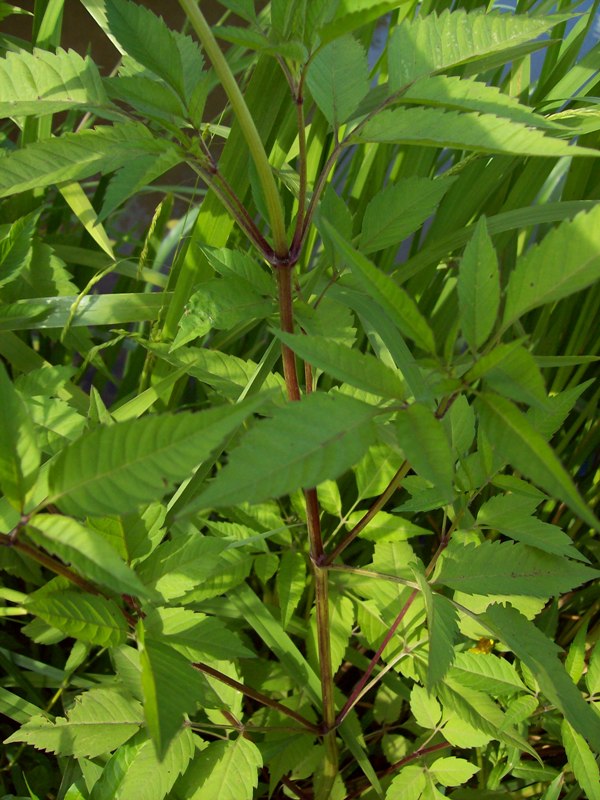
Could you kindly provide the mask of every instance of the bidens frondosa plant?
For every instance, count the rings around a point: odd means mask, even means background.
[[[251,0],[223,0],[223,19],[211,28],[195,0],[180,0],[187,26],[179,33],[139,3],[122,0],[81,0],[120,53],[116,69],[100,71],[90,58],[60,48],[61,2],[35,3],[33,46],[5,36],[0,64],[0,108],[6,120],[0,186],[0,404],[0,563],[3,569],[0,710],[8,718],[0,784],[7,796],[97,800],[245,800],[274,797],[405,800],[599,797],[600,659],[597,582],[597,571],[598,429],[593,420],[600,263],[598,48],[583,53],[593,15],[526,3],[516,13],[457,4],[354,0],[275,0],[257,12]],[[182,163],[196,174],[196,191],[158,185],[164,196],[143,234],[119,223],[127,202]]]

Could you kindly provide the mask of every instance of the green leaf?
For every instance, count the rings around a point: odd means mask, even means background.
[[[180,607],[178,608],[156,608],[146,615],[144,625],[147,635],[172,647],[191,661],[209,658],[221,661],[232,661],[238,658],[254,658],[254,653],[244,645],[238,635],[226,627],[220,619]]]
[[[290,334],[276,330],[276,335],[299,356],[314,367],[321,369],[332,377],[375,395],[395,399],[402,399],[405,394],[405,388],[399,373],[387,366],[373,355],[353,350],[326,337]]]
[[[428,690],[445,677],[455,658],[454,645],[459,636],[458,619],[458,614],[448,599],[441,595],[433,592],[425,577],[418,569],[414,568],[413,573],[423,594],[427,616],[429,639],[429,649],[427,667],[427,686]]]
[[[162,19],[143,6],[124,0],[105,0],[107,24],[111,32],[127,53],[164,80],[182,96],[185,96],[185,91],[182,60],[175,36]]]
[[[289,549],[282,556],[276,579],[277,591],[279,599],[282,627],[286,628],[300,600],[306,585],[306,562],[303,554]]]
[[[485,218],[481,216],[461,259],[457,286],[458,292],[461,326],[465,338],[472,349],[477,350],[487,339],[493,330],[498,312],[500,300],[500,279],[497,256],[487,230]]]
[[[411,765],[403,768],[398,775],[394,778],[387,791],[385,796],[385,800],[419,800],[426,785],[426,779],[424,771],[421,767]]]
[[[467,593],[486,595],[498,594],[531,596],[548,598],[566,592],[582,583],[600,576],[600,572],[577,562],[518,543],[485,541],[479,544],[456,545],[448,548],[435,581]]]
[[[547,398],[544,382],[539,368],[533,356],[517,342],[512,342],[506,345],[499,344],[476,362],[475,366],[465,375],[465,380],[470,381],[483,377],[487,385],[498,393],[520,402],[536,406],[543,406]]]
[[[495,633],[496,637],[505,643],[531,670],[542,691],[551,702],[557,706],[574,729],[588,740],[596,750],[600,752],[600,730],[598,723],[597,712],[586,703],[579,690],[570,679],[558,657],[559,647],[549,639],[532,623],[512,607],[495,604],[490,606],[482,617],[485,624]]]
[[[456,679],[458,683],[479,691],[486,692],[494,696],[504,696],[527,690],[513,665],[505,659],[490,653],[486,654],[467,652],[462,652],[457,654],[450,671],[450,676]]]
[[[23,510],[26,496],[35,481],[41,458],[36,442],[34,427],[25,404],[11,382],[3,365],[0,362],[0,407],[5,421],[0,426],[0,488],[10,503],[19,510]]]
[[[490,443],[500,456],[550,494],[564,502],[587,523],[595,528],[600,526],[598,521],[581,498],[571,478],[559,461],[555,453],[542,436],[533,428],[525,415],[510,401],[502,397],[483,392],[478,399],[480,422]]]
[[[50,467],[49,480],[50,502],[57,503],[66,513],[98,515],[121,513],[135,510],[141,503],[156,500],[167,492],[176,480],[182,480],[232,431],[236,429],[261,401],[255,399],[235,406],[219,407],[194,414],[162,415],[129,421],[95,429],[64,448]]]
[[[358,461],[373,439],[372,419],[375,413],[373,407],[340,394],[312,393],[298,403],[293,403],[275,411],[271,419],[256,424],[244,438],[239,446],[231,452],[228,463],[200,498],[203,507],[217,507],[245,502],[256,503],[292,492],[300,488],[311,488],[328,479],[334,479]]]
[[[429,772],[433,775],[434,779],[445,786],[457,786],[466,782],[478,772],[480,768],[463,759],[450,756],[437,759],[428,767]]]
[[[574,638],[569,648],[565,662],[565,668],[572,681],[577,685],[581,679],[585,665],[586,646],[587,640],[588,624],[587,620],[580,625]]]
[[[496,12],[487,12],[481,9],[467,13],[463,8],[453,12],[445,11],[439,15],[418,16],[413,20],[404,19],[395,29],[390,38],[388,59],[391,85],[395,92],[421,76],[505,50],[534,39],[565,18],[557,16],[537,17]]]
[[[410,699],[410,704],[411,712],[418,725],[425,729],[435,731],[440,723],[442,712],[440,705],[436,698],[423,687],[415,684],[411,692]]]
[[[144,701],[144,713],[148,728],[159,758],[162,759],[170,744],[182,727],[185,713],[192,713],[201,698],[201,683],[199,674],[194,670],[187,659],[167,644],[147,637],[142,621],[138,625],[138,644],[140,652],[141,678]]]
[[[197,587],[203,585],[219,564],[219,558],[228,545],[226,541],[212,537],[204,537],[196,533],[188,536],[182,536],[163,542],[136,568],[142,581],[156,590],[167,600],[173,600],[182,597]]]
[[[42,49],[34,48],[33,53],[22,50],[18,52],[8,52],[5,58],[0,60],[0,117],[50,114],[69,109],[93,106],[95,111],[109,104],[98,69],[89,57],[82,58],[76,51],[58,48],[55,53]]]
[[[452,77],[437,75],[439,76],[421,78],[416,81],[400,97],[401,103],[414,103],[425,105],[439,106],[451,109],[491,114],[530,126],[552,129],[558,134],[561,130],[561,126],[538,114],[509,95],[502,93],[498,87],[478,81],[456,76]]]
[[[311,61],[307,74],[307,85],[316,103],[330,124],[336,129],[349,118],[369,90],[369,68],[366,54],[363,48],[353,37],[348,35],[340,38],[324,46]]]
[[[0,287],[9,284],[18,277],[27,265],[31,257],[32,240],[35,234],[39,218],[39,210],[18,219],[0,234]]]
[[[336,3],[329,3],[325,0],[325,4],[328,8],[324,17],[325,23],[319,30],[319,37],[322,42],[328,42],[366,25],[374,20],[382,18],[389,12],[404,4],[408,0],[340,0]],[[331,7],[335,5],[335,12],[332,18],[330,11]],[[316,0],[309,0],[309,6],[316,5]]]
[[[354,622],[354,606],[351,600],[332,591],[329,598],[328,634],[330,639],[331,653],[331,668],[335,675],[342,662],[352,634]],[[316,608],[313,606],[306,642],[307,652],[310,662],[317,671],[319,668],[316,617]]]
[[[418,403],[414,403],[398,413],[395,422],[398,443],[414,470],[433,485],[441,495],[451,498],[453,493],[454,461],[445,428],[430,410]]]
[[[591,694],[600,694],[600,646],[596,642],[589,658],[588,668],[585,677],[585,681],[588,689]]]
[[[74,705],[68,710],[66,718],[58,717],[52,722],[46,717],[40,715],[29,720],[15,733],[5,742],[25,742],[39,749],[59,755],[94,758],[116,749],[135,734],[141,727],[144,721],[142,707],[137,701],[112,688],[96,688],[77,696]]]
[[[505,716],[499,707],[486,693],[473,690],[448,677],[438,685],[436,690],[443,705],[471,726],[486,735],[534,755],[535,751],[529,745],[517,732],[508,725]]]
[[[569,764],[578,783],[585,793],[587,800],[600,800],[600,771],[596,760],[585,739],[564,719],[560,729],[561,736]]]
[[[553,230],[537,245],[531,248],[517,260],[517,264],[509,279],[504,312],[504,327],[509,326],[526,312],[539,306],[559,300],[594,283],[600,276],[600,205],[588,212],[579,214],[572,220],[566,220]]]
[[[86,579],[105,587],[119,594],[130,594],[134,596],[147,597],[148,591],[134,572],[119,556],[117,552],[106,540],[103,536],[73,519],[55,514],[51,515],[38,514],[32,519],[26,530],[29,538],[36,544],[69,564]]]
[[[42,619],[50,625],[62,631],[67,635],[88,643],[106,647],[117,646],[125,641],[127,630],[125,618],[115,603],[102,597],[88,594],[69,589],[59,588],[53,592],[45,591],[30,596],[25,605],[28,611]]]
[[[537,130],[518,123],[489,114],[461,113],[434,108],[397,109],[385,110],[366,123],[354,140],[360,142],[373,142],[403,144],[413,144],[430,147],[444,147],[479,152],[551,157],[570,156],[600,156],[599,152],[592,149],[569,145],[565,142],[550,137]]]
[[[33,143],[6,156],[2,161],[3,170],[0,179],[0,198],[5,197],[35,188],[43,188],[63,181],[84,179],[99,172],[104,173],[111,172],[141,155],[159,155],[174,148],[168,141],[157,139],[142,123],[124,123],[110,126],[100,126],[95,129],[65,134],[58,138],[52,138]]]
[[[149,740],[145,731],[141,732],[130,741],[120,747],[106,764],[99,778],[94,784],[89,796],[91,800],[159,800],[164,800],[168,797],[179,775],[184,773],[195,753],[195,737],[189,728],[184,728],[175,738],[162,759],[158,759],[153,743]]]
[[[172,348],[174,350],[198,337],[203,337],[212,329],[229,329],[240,323],[255,319],[264,319],[275,311],[273,300],[264,297],[250,285],[233,276],[228,278],[220,278],[204,282],[190,298],[181,319],[178,332]]]
[[[366,292],[382,307],[399,330],[427,352],[435,353],[435,346],[433,332],[411,296],[388,276],[374,265],[361,253],[350,246],[327,221],[323,220],[324,226],[335,247],[351,269],[361,288]]]
[[[181,795],[186,800],[204,800],[209,797],[213,800],[252,800],[254,790],[258,783],[258,771],[263,765],[262,757],[258,748],[248,739],[240,736],[233,741],[212,742],[198,756],[182,782]]]
[[[405,238],[416,231],[435,211],[442,198],[455,180],[442,178],[434,180],[420,177],[412,177],[403,179],[384,188],[371,199],[365,211],[359,243],[361,252],[367,254],[393,246],[398,247]]]
[[[495,530],[515,540],[555,555],[564,556],[582,561],[588,561],[576,548],[571,537],[555,525],[543,522],[535,517],[529,516],[529,510],[537,505],[535,501],[531,504],[524,506],[517,496],[511,494],[494,496],[481,506],[477,515],[477,522],[479,526]]]

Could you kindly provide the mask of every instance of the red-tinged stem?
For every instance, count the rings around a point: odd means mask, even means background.
[[[365,672],[353,689],[344,706],[337,716],[336,721],[337,726],[341,723],[358,700],[362,690],[366,684],[379,661],[383,652],[391,640],[418,594],[418,590],[413,590],[390,628],[386,634],[380,646],[371,660]]]
[[[293,719],[306,729],[317,735],[320,733],[320,729],[300,714],[288,708],[277,701],[248,686],[201,662],[194,662],[191,666],[202,672],[237,690],[248,697],[264,705],[274,709],[280,713]]]

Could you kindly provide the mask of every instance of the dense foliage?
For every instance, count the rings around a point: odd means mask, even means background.
[[[60,47],[63,0],[36,0],[31,41],[1,36],[0,107],[3,116],[0,224],[0,565],[0,710],[6,717],[0,784],[3,796],[73,800],[245,800],[273,797],[406,800],[524,798],[599,800],[600,700],[598,485],[597,381],[600,254],[599,46],[587,47],[597,5],[579,13],[576,3],[519,2],[516,12],[434,0],[274,0],[259,11],[251,0],[222,0],[224,18],[211,28],[194,0],[180,0],[187,26],[181,33],[132,0],[80,0],[121,54],[115,70],[100,69],[90,57]],[[154,203],[151,219],[130,229],[126,210],[143,197]],[[170,169],[183,166],[197,177],[194,190],[169,185]],[[1,18],[24,11],[2,1]]]

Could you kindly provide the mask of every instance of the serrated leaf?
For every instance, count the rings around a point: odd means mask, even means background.
[[[481,376],[488,387],[505,396],[517,401],[536,406],[543,405],[547,398],[545,386],[540,370],[533,356],[517,343],[513,342],[507,345],[500,344],[478,360],[474,367],[465,376],[465,380],[473,380],[475,376]]]
[[[0,406],[5,422],[0,425],[0,487],[9,502],[17,509],[23,510],[26,496],[35,481],[41,458],[36,441],[34,427],[26,406],[10,380],[3,365],[0,362]]]
[[[204,800],[209,797],[213,800],[251,800],[258,782],[258,772],[263,763],[260,751],[250,740],[240,736],[233,741],[212,742],[198,756],[182,782],[182,797],[186,800]]]
[[[516,731],[506,724],[505,716],[497,704],[485,693],[471,689],[448,677],[437,686],[438,696],[444,706],[451,710],[472,727],[486,735],[534,755],[535,751],[529,745]]]
[[[351,269],[361,288],[369,294],[389,316],[392,321],[402,333],[414,341],[427,352],[435,353],[435,346],[433,332],[410,295],[363,255],[349,245],[327,221],[323,220],[324,226],[335,247]]]
[[[373,438],[372,422],[375,411],[373,407],[340,394],[312,393],[298,403],[293,403],[275,411],[272,418],[256,424],[244,438],[239,446],[231,452],[228,463],[200,498],[203,507],[216,507],[244,502],[256,503],[283,495],[301,488],[311,488],[328,479],[334,479],[359,460]]]
[[[600,276],[600,205],[588,212],[579,214],[572,220],[565,221],[552,231],[537,245],[531,248],[517,260],[517,264],[509,279],[504,312],[504,325],[508,326],[528,311],[541,305],[557,301],[594,283]]]
[[[182,59],[174,34],[161,18],[142,6],[127,0],[105,0],[107,25],[111,33],[127,53],[164,80],[181,95],[185,95]]]
[[[492,332],[497,316],[500,300],[500,279],[497,256],[488,233],[485,218],[481,217],[475,227],[473,235],[464,251],[460,264],[457,288],[458,292],[461,325],[464,336],[471,348],[475,350],[483,344]]]
[[[599,156],[600,152],[589,148],[570,146],[565,142],[545,135],[540,131],[516,122],[490,114],[462,113],[434,108],[396,108],[382,112],[367,122],[356,137],[355,141],[406,144],[413,144],[430,147],[444,147],[479,152],[551,157],[570,156]]]
[[[54,502],[67,513],[97,515],[121,513],[135,510],[140,503],[153,501],[166,493],[176,480],[182,480],[232,431],[241,424],[260,402],[255,400],[233,406],[219,407],[194,414],[162,415],[123,422],[91,431],[63,449],[51,466],[49,476],[49,502]]]
[[[417,79],[402,95],[400,100],[404,103],[416,103],[424,105],[442,106],[451,109],[484,113],[506,118],[529,126],[547,128],[556,132],[561,131],[561,126],[546,118],[537,114],[530,108],[520,103],[517,99],[505,94],[496,86],[458,76],[450,77],[442,75]]]
[[[585,793],[586,800],[600,800],[600,771],[596,760],[585,739],[571,727],[567,721],[563,720],[560,731],[563,743],[569,764],[578,783]]]
[[[437,759],[427,768],[435,779],[444,786],[457,786],[466,782],[481,769],[464,759],[450,756]]]
[[[0,197],[5,197],[35,188],[41,188],[64,181],[85,179],[99,172],[106,173],[115,170],[139,155],[158,155],[173,148],[172,144],[154,137],[146,127],[139,123],[124,123],[110,126],[100,126],[92,130],[64,134],[60,137],[47,139],[33,143],[4,157],[2,165],[3,169],[0,178]]]
[[[73,108],[93,106],[96,111],[101,107],[110,105],[104,89],[98,69],[89,57],[82,58],[76,51],[59,48],[54,53],[35,47],[32,54],[24,50],[6,53],[6,58],[0,60],[0,117],[50,114]]]
[[[418,725],[427,730],[435,731],[441,719],[442,713],[441,707],[436,698],[423,687],[415,684],[411,692],[410,701],[411,712]]]
[[[38,545],[67,563],[71,564],[77,572],[87,579],[120,594],[129,594],[141,597],[148,597],[148,591],[134,572],[119,556],[116,550],[98,533],[73,519],[58,515],[46,515],[40,514],[35,516],[27,527],[28,537]]]
[[[572,480],[545,439],[533,428],[525,415],[508,399],[487,393],[481,393],[477,401],[479,407],[480,423],[489,441],[500,456],[551,495],[559,498],[592,527],[597,528],[600,524],[580,496]]]
[[[446,68],[471,61],[515,46],[534,39],[565,18],[556,16],[537,17],[496,12],[487,12],[480,9],[467,13],[463,8],[453,12],[445,11],[439,15],[418,16],[413,20],[404,20],[395,29],[390,38],[388,61],[392,89],[397,90],[421,76]]]
[[[462,652],[457,654],[450,671],[450,675],[456,678],[457,682],[476,690],[486,692],[495,696],[504,696],[527,690],[514,666],[505,659],[490,653],[486,654]]]
[[[496,635],[498,639],[504,642],[533,673],[542,691],[550,701],[557,706],[574,729],[586,738],[596,750],[600,752],[600,730],[596,711],[586,703],[579,690],[571,681],[558,657],[559,647],[549,639],[532,623],[512,607],[496,604],[489,606],[483,617],[484,621]]]
[[[600,576],[600,572],[584,565],[519,543],[491,541],[487,541],[477,544],[457,545],[447,550],[435,581],[464,592],[483,595],[501,594],[530,596],[547,598],[566,592],[582,583]]]
[[[66,717],[56,717],[54,722],[43,716],[38,716],[31,719],[5,742],[25,742],[37,748],[63,756],[69,756],[93,758],[114,750],[135,734],[143,724],[143,711],[141,705],[132,698],[124,695],[116,689],[106,688],[97,688],[77,696],[74,704],[69,710]]]
[[[106,647],[117,646],[125,641],[127,630],[126,620],[115,603],[102,597],[83,593],[68,589],[60,589],[54,592],[45,592],[41,595],[31,595],[26,604],[27,610],[39,617],[52,626],[62,631],[67,635],[88,643]]]
[[[329,599],[329,607],[328,628],[331,650],[331,667],[334,674],[340,666],[351,637],[354,623],[354,605],[349,598],[342,596],[337,596],[332,592]],[[306,644],[309,659],[315,668],[319,669],[316,617],[316,609],[312,610]]]
[[[418,568],[413,568],[413,573],[420,587],[425,603],[429,636],[429,649],[427,665],[427,686],[428,690],[445,677],[455,658],[454,645],[459,635],[458,620],[458,614],[448,599],[441,595],[433,592],[425,577]]]
[[[209,658],[221,661],[233,661],[238,658],[254,658],[254,653],[243,644],[239,636],[225,626],[220,619],[179,607],[177,608],[156,608],[146,615],[144,622],[145,630],[149,636],[171,646],[191,661]]]
[[[319,37],[322,42],[328,42],[338,38],[352,31],[357,30],[371,22],[385,16],[388,12],[394,10],[408,0],[340,0],[335,4],[330,4],[325,0],[326,11],[321,13],[321,18],[325,24],[319,28]],[[316,4],[316,0],[309,0],[309,8]],[[333,17],[331,13],[331,6],[335,6]]]
[[[184,773],[195,754],[195,737],[189,728],[185,728],[175,737],[162,760],[158,759],[153,743],[149,740],[145,731],[141,732],[130,741],[120,747],[105,765],[99,778],[94,784],[89,796],[91,800],[160,800],[169,797],[174,784],[180,774]]]
[[[591,694],[600,694],[600,645],[596,642],[589,658],[588,668],[585,677],[585,681],[588,689]]]
[[[296,335],[276,330],[276,335],[289,347],[304,360],[335,378],[377,396],[400,399],[405,396],[405,388],[399,374],[372,355],[351,349],[339,343],[320,336]]]
[[[443,178],[435,180],[419,177],[410,177],[384,188],[371,199],[364,214],[360,238],[360,249],[365,255],[392,246],[398,247],[405,238],[416,231],[435,211],[439,203],[454,181]]]
[[[185,713],[192,713],[201,697],[200,682],[199,676],[186,658],[166,643],[148,638],[141,621],[138,625],[138,644],[140,653],[141,675],[145,719],[159,759],[163,757],[170,744],[182,727]]]
[[[8,227],[0,236],[0,287],[8,284],[15,280],[26,267],[31,256],[32,241],[35,234],[39,218],[39,211],[37,210],[32,213],[18,219]]]
[[[426,779],[424,771],[421,767],[411,765],[403,768],[398,775],[394,778],[387,791],[385,796],[385,800],[419,800],[426,785]]]
[[[306,79],[308,87],[316,103],[330,124],[336,129],[349,117],[369,91],[369,68],[366,54],[363,48],[353,37],[348,35],[335,40],[320,49],[310,63]]]
[[[407,459],[416,472],[432,484],[441,495],[451,498],[453,491],[454,460],[444,427],[431,411],[418,403],[414,403],[398,413],[395,421],[398,443],[404,452]]]
[[[228,329],[248,320],[266,318],[276,310],[272,300],[263,296],[246,282],[242,282],[236,277],[227,277],[206,281],[194,292],[186,305],[172,349],[174,350],[198,337],[203,337],[212,329]]]
[[[570,536],[562,531],[558,526],[543,522],[535,517],[529,516],[529,512],[538,504],[534,501],[528,504],[520,501],[518,497],[512,494],[494,496],[480,507],[477,517],[477,524],[483,527],[496,530],[511,538],[549,553],[587,562],[586,558],[577,550]]]
[[[282,556],[276,579],[277,591],[279,599],[282,627],[286,628],[298,604],[306,586],[306,561],[303,553],[288,550]]]

